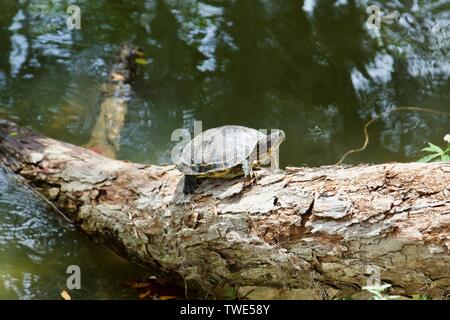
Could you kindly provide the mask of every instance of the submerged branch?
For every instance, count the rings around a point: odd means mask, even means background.
[[[341,165],[348,156],[354,153],[362,152],[367,148],[369,141],[368,127],[373,123],[381,118],[381,116],[375,116],[365,123],[363,129],[364,137],[364,141],[363,145],[359,148],[350,150],[346,152],[336,164],[337,165]],[[430,113],[450,117],[450,112],[446,112],[438,110],[422,108],[418,107],[406,106],[402,106],[394,109],[390,113],[405,111],[414,112],[419,112]]]

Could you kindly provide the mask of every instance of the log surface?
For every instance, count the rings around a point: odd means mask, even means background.
[[[288,168],[282,174],[261,170],[257,181],[240,178],[229,180],[205,180],[193,196],[182,194],[183,176],[175,167],[140,164],[108,159],[86,149],[45,137],[7,121],[0,120],[0,160],[4,165],[23,177],[35,188],[95,239],[107,244],[122,255],[161,274],[168,274],[206,289],[227,285],[284,288],[311,288],[330,298],[330,292],[350,293],[362,290],[377,269],[382,282],[392,284],[393,293],[408,295],[422,293],[437,297],[448,297],[450,284],[450,163],[394,163],[373,165],[308,168]]]

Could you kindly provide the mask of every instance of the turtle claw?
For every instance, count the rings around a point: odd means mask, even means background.
[[[252,168],[248,159],[247,159],[242,162],[242,169],[246,178],[249,177],[252,179],[254,174],[252,170]]]

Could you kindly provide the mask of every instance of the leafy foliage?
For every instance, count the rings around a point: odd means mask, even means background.
[[[428,155],[418,160],[418,162],[425,163],[436,161],[446,161],[444,162],[450,161],[450,146],[449,137],[450,135],[445,135],[444,139],[448,144],[446,149],[444,149],[440,147],[429,142],[428,143],[429,146],[420,151],[429,153]]]

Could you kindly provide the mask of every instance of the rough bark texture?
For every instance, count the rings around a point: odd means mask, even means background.
[[[245,179],[203,181],[194,196],[186,196],[181,192],[183,176],[174,167],[137,164],[105,158],[88,150],[41,136],[7,121],[0,121],[0,158],[5,165],[22,176],[93,237],[104,242],[126,257],[161,273],[175,275],[189,283],[196,283],[206,289],[224,285],[306,288],[312,288],[326,297],[335,294],[337,288],[341,295],[359,291],[374,271],[379,268],[382,282],[391,283],[396,294],[428,294],[434,297],[443,297],[449,294],[450,280],[450,163],[394,163],[370,166],[303,168],[288,168],[282,175],[259,170],[260,178],[252,182]]]

